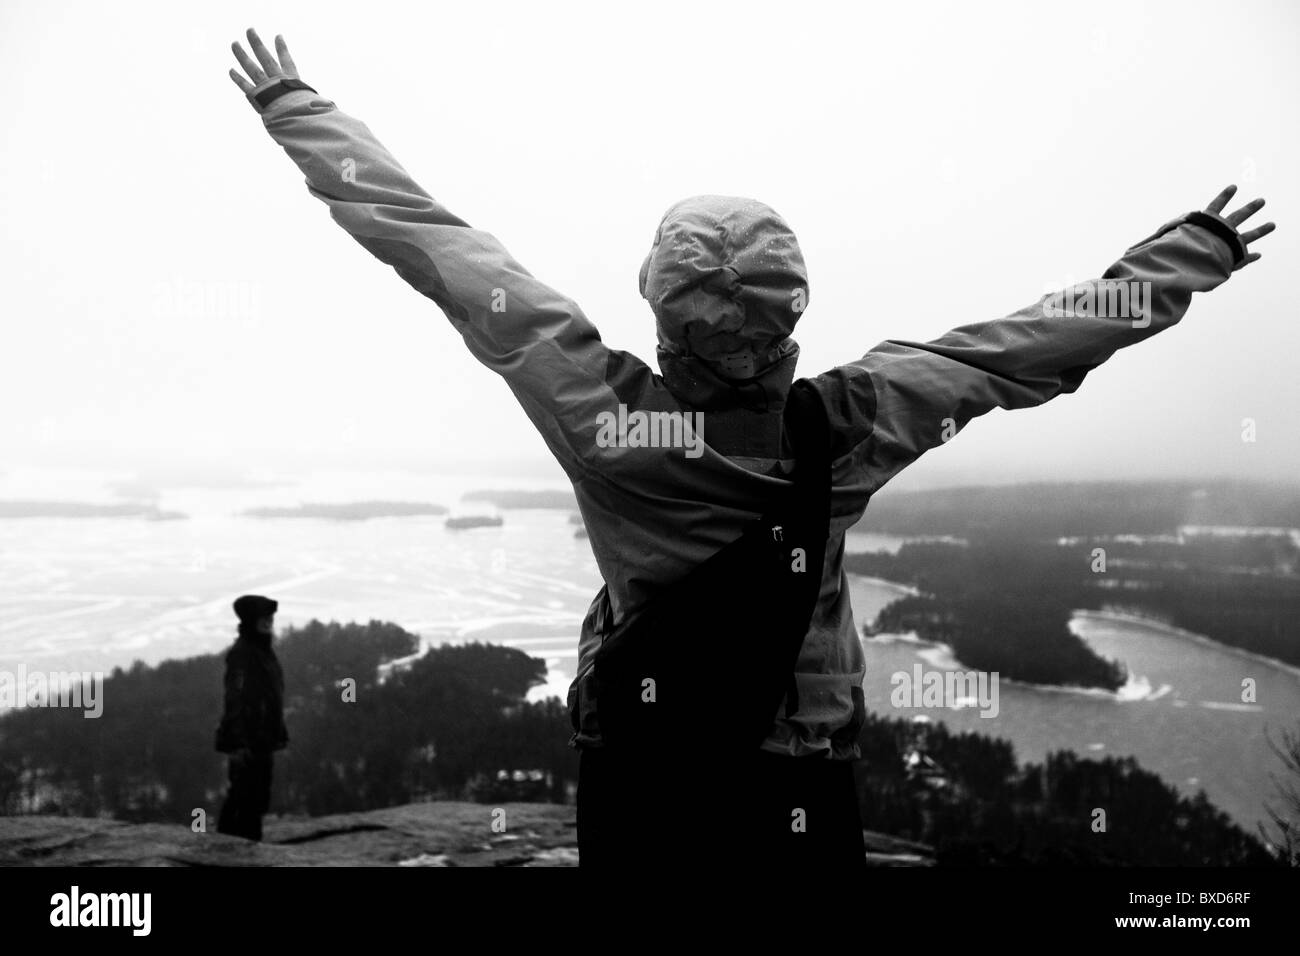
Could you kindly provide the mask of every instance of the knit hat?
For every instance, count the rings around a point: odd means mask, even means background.
[[[278,609],[278,602],[274,600],[258,595],[244,595],[235,600],[233,606],[234,611],[241,623],[254,623],[262,618],[274,615]]]

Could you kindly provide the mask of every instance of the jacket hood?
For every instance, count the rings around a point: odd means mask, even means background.
[[[696,407],[781,407],[793,377],[799,347],[789,338],[808,300],[807,272],[796,237],[783,219],[767,205],[749,198],[705,195],[688,198],[673,205],[660,222],[651,250],[640,270],[640,291],[656,315],[659,363],[667,385],[679,398]]]

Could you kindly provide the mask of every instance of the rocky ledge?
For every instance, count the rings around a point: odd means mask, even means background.
[[[460,802],[430,802],[370,811],[311,818],[267,818],[262,844],[210,832],[193,832],[189,827],[160,823],[138,824],[110,820],[48,816],[0,817],[0,865],[123,866],[489,866],[561,867],[577,865],[576,822],[573,807],[532,803],[492,805]],[[877,866],[926,866],[934,864],[931,848],[881,834],[867,833],[868,863]]]

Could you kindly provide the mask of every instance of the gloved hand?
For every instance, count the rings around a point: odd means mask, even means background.
[[[1225,222],[1237,232],[1245,247],[1275,230],[1275,223],[1269,222],[1248,231],[1241,231],[1238,227],[1247,219],[1264,206],[1265,202],[1262,198],[1251,201],[1230,214],[1224,215],[1223,211],[1229,201],[1235,194],[1238,188],[1234,185],[1229,185],[1206,206],[1205,212]],[[1260,259],[1261,253],[1247,249],[1247,256],[1235,266],[1234,271]]]
[[[248,41],[255,56],[256,62],[245,52],[238,40],[232,44],[232,52],[247,75],[247,79],[236,69],[230,69],[229,75],[259,113],[266,109],[275,99],[287,92],[298,88],[317,92],[299,78],[297,68],[282,36],[277,35],[275,39],[276,55],[272,55],[253,28],[247,30]]]

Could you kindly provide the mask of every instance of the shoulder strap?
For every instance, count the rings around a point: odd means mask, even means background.
[[[820,394],[808,379],[801,379],[793,384],[788,395],[784,422],[796,463],[788,505],[789,520],[806,553],[807,580],[800,596],[798,620],[802,621],[803,631],[795,648],[796,658],[819,599],[829,532],[831,485],[831,438],[828,418]],[[792,659],[786,693],[786,717],[794,716],[799,707],[798,688]]]
[[[828,529],[831,485],[831,438],[828,417],[820,395],[808,379],[800,379],[792,385],[787,400],[785,424],[796,461],[792,490],[795,510],[809,528]]]

